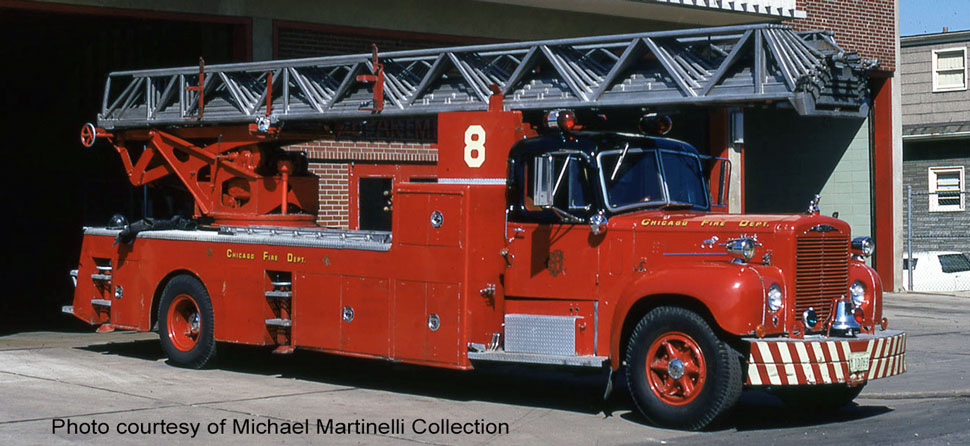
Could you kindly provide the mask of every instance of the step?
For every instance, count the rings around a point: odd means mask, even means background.
[[[112,276],[109,274],[100,274],[96,273],[91,275],[91,278],[96,281],[110,281]]]
[[[92,299],[91,301],[92,305],[99,306],[107,307],[111,307],[112,304],[110,300],[104,299]]]
[[[264,293],[267,298],[283,298],[288,299],[292,297],[292,291],[283,291],[276,290],[272,291],[268,291]]]
[[[265,320],[266,325],[270,326],[285,327],[291,327],[292,323],[292,320],[288,319],[276,318],[272,318],[274,319],[269,319]]]
[[[544,364],[580,367],[603,368],[608,362],[609,358],[604,356],[585,355],[581,356],[577,355],[556,355],[529,353],[523,353],[507,352],[500,350],[495,351],[475,352],[469,351],[467,354],[469,360],[502,362],[513,363]]]

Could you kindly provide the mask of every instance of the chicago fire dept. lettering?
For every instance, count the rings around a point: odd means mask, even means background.
[[[226,250],[226,254],[227,258],[233,259],[250,260],[254,260],[256,256],[252,253],[242,252],[235,252],[231,248]]]
[[[739,223],[739,227],[759,228],[759,227],[763,228],[767,228],[770,224],[768,222],[760,221],[756,221],[741,220]]]
[[[683,220],[656,220],[647,218],[642,220],[641,223],[642,226],[687,226],[689,221]]]
[[[226,250],[226,255],[228,259],[254,260],[257,258],[255,253],[234,251],[230,248]],[[307,263],[305,256],[301,256],[291,253],[286,253],[285,260],[288,263]],[[280,261],[280,255],[266,251],[262,251],[262,261],[272,262],[276,262]]]

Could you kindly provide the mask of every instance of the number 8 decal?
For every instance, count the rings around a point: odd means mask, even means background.
[[[472,168],[478,168],[482,166],[485,160],[485,146],[484,148],[486,134],[484,128],[480,125],[470,125],[466,130],[464,136],[465,147],[464,150],[464,159],[467,165]]]

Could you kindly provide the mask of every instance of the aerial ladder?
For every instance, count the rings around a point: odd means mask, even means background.
[[[800,115],[862,117],[868,113],[868,92],[864,78],[874,63],[842,50],[828,32],[796,32],[784,25],[764,24],[378,53],[376,45],[369,54],[215,65],[192,67],[113,72],[108,76],[97,123],[83,126],[80,141],[89,148],[98,139],[108,140],[120,155],[132,185],[146,185],[174,174],[195,198],[195,217],[211,217],[215,225],[256,225],[314,226],[317,205],[317,179],[307,172],[305,158],[283,149],[289,144],[333,136],[327,122],[431,116],[444,112],[485,110],[491,107],[541,116],[544,111],[564,108],[605,112],[633,107],[646,109],[694,106],[771,105],[794,108]]]

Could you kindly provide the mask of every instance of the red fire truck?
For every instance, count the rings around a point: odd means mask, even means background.
[[[806,114],[865,113],[865,99],[826,85],[865,77],[863,68],[824,34],[799,34],[775,25],[752,26],[454,48],[215,66],[111,73],[98,123],[81,129],[85,147],[106,139],[118,152],[134,186],[174,177],[194,197],[194,220],[144,221],[85,228],[73,303],[63,310],[104,330],[158,331],[165,352],[173,364],[201,368],[215,355],[218,341],[272,347],[281,354],[299,349],[465,370],[488,361],[624,371],[636,406],[653,424],[690,429],[702,429],[734,405],[743,387],[772,387],[837,406],[851,401],[868,381],[904,372],[905,333],[887,330],[879,275],[864,262],[875,248],[867,237],[850,240],[848,223],[819,214],[817,196],[805,213],[784,216],[723,213],[730,165],[683,142],[659,135],[672,124],[668,117],[647,113],[638,134],[596,128],[615,111],[641,110],[659,97],[667,104],[692,107],[734,101],[781,101]],[[282,149],[286,144],[330,137],[325,122],[430,115],[437,120],[438,173],[433,181],[396,183],[388,199],[393,212],[391,231],[326,229],[316,226],[318,183],[302,155]],[[821,78],[820,88],[805,80]]]

